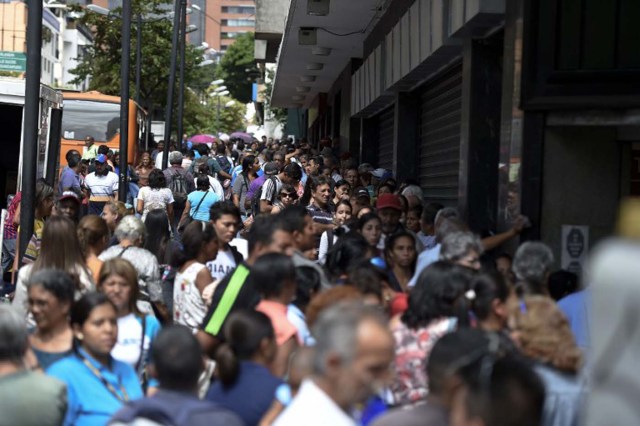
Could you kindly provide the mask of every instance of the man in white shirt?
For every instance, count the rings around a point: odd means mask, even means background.
[[[106,163],[108,158],[103,154],[98,154],[95,159],[95,171],[86,176],[84,183],[90,194],[88,210],[89,214],[101,215],[105,204],[110,201],[117,199],[119,181],[118,176],[114,173],[109,171]]]
[[[313,375],[303,383],[297,395],[281,415],[276,420],[273,426],[318,426],[322,425],[341,426],[354,426],[358,424],[350,414],[356,404],[363,403],[371,396],[379,392],[391,378],[390,366],[394,356],[394,341],[384,317],[379,310],[362,304],[352,303],[339,303],[323,311],[315,325],[313,334],[316,339],[313,358]]]

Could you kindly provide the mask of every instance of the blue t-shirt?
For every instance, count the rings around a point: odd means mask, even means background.
[[[60,177],[59,188],[59,194],[63,194],[64,190],[68,188],[73,191],[79,194],[81,189],[79,174],[67,166],[64,168],[62,173]]]
[[[205,191],[197,190],[188,194],[188,200],[191,207],[190,214],[194,220],[205,221],[209,221],[210,217],[209,211],[211,206],[220,200],[219,196],[211,191],[207,191],[205,196]],[[194,210],[200,205],[197,212]],[[201,199],[203,203],[200,203]]]
[[[591,307],[591,296],[589,290],[583,290],[569,295],[557,302],[558,306],[563,312],[567,318],[577,344],[581,349],[586,350],[590,347],[590,335],[589,322]]]
[[[82,356],[98,370],[102,376],[116,391],[120,397],[120,399],[111,393],[101,380],[82,361],[78,354],[74,354],[51,365],[46,372],[49,376],[55,377],[66,384],[68,405],[67,412],[64,423],[65,426],[101,426],[106,424],[111,416],[117,412],[124,404],[121,400],[125,399],[122,390],[126,393],[129,400],[134,400],[144,396],[136,374],[132,367],[115,359],[111,359],[111,369],[107,368],[91,357],[82,349],[78,349]]]
[[[267,368],[254,362],[242,361],[240,365],[239,374],[235,383],[229,388],[224,388],[218,380],[210,389],[207,394],[206,399],[228,409],[240,417],[246,425],[257,425],[261,419],[268,410],[275,399],[277,388],[284,382],[271,374]]]

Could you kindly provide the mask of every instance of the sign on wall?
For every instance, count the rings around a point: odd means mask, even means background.
[[[562,241],[561,268],[581,276],[587,256],[589,245],[589,226],[566,225],[562,225]]]
[[[26,57],[25,53],[20,52],[4,51],[0,51],[0,70],[4,71],[25,72],[26,70]]]

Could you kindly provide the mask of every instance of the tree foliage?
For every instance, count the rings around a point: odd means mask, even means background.
[[[266,72],[265,83],[263,92],[265,100],[265,114],[267,118],[276,121],[279,125],[285,126],[287,121],[288,113],[287,108],[279,108],[271,106],[271,97],[273,89],[273,83],[275,76],[275,72],[271,69],[267,67]]]
[[[248,103],[252,101],[252,85],[259,73],[255,63],[254,48],[254,33],[245,33],[237,37],[232,45],[227,50],[221,60],[218,72],[218,76],[225,80],[225,85],[228,89],[232,97],[244,104]]]
[[[129,73],[131,98],[135,93],[136,35],[136,16],[141,13],[144,22],[141,27],[142,47],[140,92],[142,106],[151,111],[163,111],[166,106],[172,42],[172,21],[167,16],[172,7],[166,0],[132,0],[132,31],[130,68]],[[77,76],[73,83],[80,83],[90,76],[89,90],[96,90],[106,94],[119,96],[121,87],[120,71],[121,67],[121,8],[113,9],[109,17],[87,11],[81,19],[81,23],[93,29],[94,43],[87,50],[85,55],[79,59],[78,66],[70,72]],[[201,53],[188,43],[185,50],[185,87],[205,72],[196,65],[202,60]],[[196,115],[187,113],[191,99],[185,91],[185,128],[196,127],[199,119]],[[178,80],[176,77],[176,91],[174,109],[177,104]]]

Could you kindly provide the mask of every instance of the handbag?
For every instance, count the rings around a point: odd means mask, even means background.
[[[202,203],[208,194],[209,192],[208,190],[203,196],[199,202],[194,210],[193,214],[190,215],[185,218],[184,221],[179,224],[178,228],[178,232],[182,233],[190,223],[194,221],[194,217]]]

